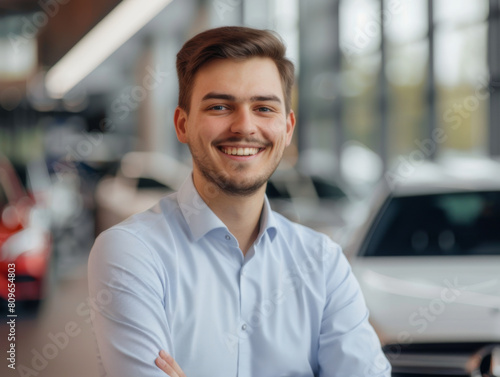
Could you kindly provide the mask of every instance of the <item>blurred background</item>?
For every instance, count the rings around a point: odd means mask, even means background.
[[[0,366],[2,373],[38,376],[97,376],[96,348],[90,324],[85,262],[95,238],[104,229],[153,205],[161,196],[176,190],[190,171],[190,151],[176,140],[172,116],[177,103],[176,54],[186,40],[205,29],[225,25],[242,25],[275,30],[282,36],[297,72],[292,104],[299,120],[294,139],[266,191],[274,208],[288,217],[325,233],[341,244],[356,268],[356,258],[367,255],[361,240],[371,238],[370,221],[376,224],[388,198],[396,195],[396,185],[414,187],[401,195],[456,193],[473,190],[496,193],[481,202],[494,216],[486,219],[491,232],[493,251],[474,253],[488,259],[486,265],[499,267],[500,241],[496,238],[498,207],[500,140],[500,0],[266,0],[0,0],[0,225],[2,310],[8,313],[9,263],[16,264],[16,371],[10,370],[5,359]],[[475,355],[486,346],[500,343],[500,316],[500,284],[495,269],[491,276],[487,304],[490,331],[475,338],[473,329],[452,342],[479,345],[463,351],[442,347],[436,353]],[[457,202],[458,219],[479,215],[479,198]],[[407,303],[412,310],[402,314],[407,328],[416,330],[407,316],[434,301],[432,294]],[[486,355],[490,375],[500,375],[500,352],[496,349]],[[429,237],[416,228],[408,237],[417,252]],[[0,325],[2,350],[9,350],[7,313]],[[450,243],[458,245],[453,234],[439,232],[440,248],[447,251]],[[385,344],[399,344],[403,325],[390,340],[380,333]],[[457,278],[457,270],[449,276],[439,275],[433,287],[445,287],[443,280]],[[450,343],[446,335],[424,339],[427,344]],[[421,282],[427,277],[425,264],[411,279]],[[372,281],[362,285],[366,296],[376,284]],[[414,181],[422,169],[424,179],[425,183]],[[449,313],[455,303],[444,302]],[[359,279],[366,277],[366,265],[360,273]],[[390,255],[381,252],[385,264]],[[459,208],[473,208],[464,214]]]

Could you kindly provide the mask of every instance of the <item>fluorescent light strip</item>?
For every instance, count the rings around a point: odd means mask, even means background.
[[[58,62],[48,71],[45,82],[49,95],[55,98],[61,98],[103,62],[107,58],[171,2],[173,0],[123,0],[99,23],[87,34]]]

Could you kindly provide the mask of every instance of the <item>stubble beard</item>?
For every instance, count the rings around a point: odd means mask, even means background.
[[[262,186],[266,184],[269,179],[276,169],[281,159],[283,153],[274,161],[274,165],[262,174],[254,179],[243,181],[238,181],[235,179],[230,177],[230,174],[216,169],[213,165],[208,157],[204,158],[196,153],[190,145],[189,146],[194,164],[207,181],[213,184],[220,190],[226,194],[232,196],[237,196],[246,197],[255,194]],[[242,171],[247,168],[242,163],[234,162],[231,167],[233,169],[237,171]]]

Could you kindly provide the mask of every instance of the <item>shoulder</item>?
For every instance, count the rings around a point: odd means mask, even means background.
[[[143,212],[132,216],[120,223],[102,232],[96,239],[91,251],[89,259],[89,266],[97,264],[103,265],[107,263],[115,264],[136,269],[147,264],[158,267],[161,258],[159,254],[160,250],[165,250],[164,245],[169,241],[169,235],[175,234],[177,230],[171,227],[181,226],[179,220],[180,213],[175,195],[173,194],[163,198],[153,207]]]
[[[324,233],[319,232],[301,224],[296,223],[273,211],[273,215],[275,219],[277,227],[277,237],[280,242],[288,246],[290,251],[296,254],[302,254],[306,258],[313,258],[325,262],[330,262],[337,261],[333,264],[337,264],[339,259],[343,257],[343,253],[340,246]]]

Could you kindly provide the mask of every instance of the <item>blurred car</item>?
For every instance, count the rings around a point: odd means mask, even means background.
[[[356,233],[346,250],[354,272],[363,290],[370,313],[371,321],[385,346],[386,353],[393,366],[394,376],[438,375],[459,376],[500,376],[500,167],[496,162],[478,162],[444,166],[430,163],[423,165],[412,174],[398,177],[395,187],[382,189],[373,204],[373,209],[366,223]]]
[[[97,234],[135,214],[147,210],[155,204],[164,196],[177,190],[191,171],[189,167],[161,153],[145,152],[129,152],[122,157],[116,176],[105,176],[97,185],[95,197],[96,203],[96,230]]]
[[[353,194],[349,187],[337,181],[314,174],[305,174],[293,168],[277,169],[268,182],[266,193],[272,208],[292,221],[300,223],[318,231],[325,233],[338,243],[343,244],[348,238],[351,232],[358,224],[357,220],[363,220],[366,215],[366,206],[360,198]]]
[[[52,246],[52,242],[49,227],[43,214],[43,210],[36,201],[35,197],[27,193],[13,167],[7,158],[0,156],[0,290],[0,296],[3,301],[8,301],[9,272],[14,265],[15,273],[15,299],[17,305],[30,303],[37,306],[46,294],[45,288],[48,277]]]

